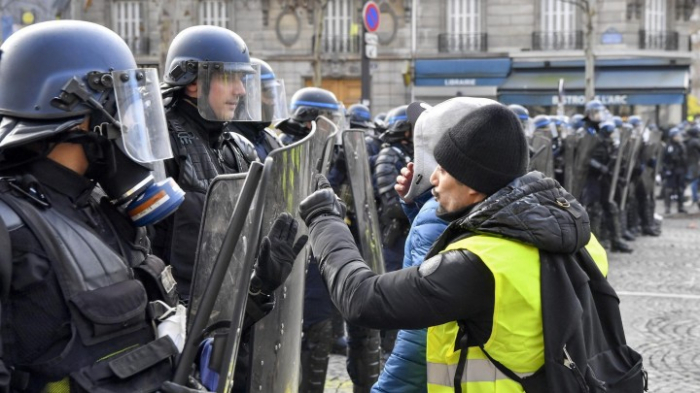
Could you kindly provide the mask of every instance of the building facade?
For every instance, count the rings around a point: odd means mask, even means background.
[[[698,42],[699,14],[694,0],[378,0],[381,16],[377,57],[370,63],[371,85],[370,105],[376,114],[418,98],[433,103],[458,95],[487,97],[528,106],[533,113],[553,113],[558,97],[556,89],[560,78],[564,80],[564,100],[568,114],[582,110],[584,46],[588,20],[593,28],[592,45],[596,60],[596,86],[600,97],[614,112],[624,115],[634,112],[663,123],[680,121],[684,113],[685,94],[691,91],[693,54],[692,45]],[[60,17],[92,21],[110,27],[125,39],[141,64],[162,67],[168,44],[177,32],[192,25],[211,24],[228,28],[243,36],[253,55],[267,61],[285,81],[288,96],[299,88],[313,84],[315,62],[319,61],[322,86],[331,90],[347,105],[358,102],[361,94],[362,0],[85,0],[79,1],[25,0],[13,2],[1,10],[4,34],[9,15],[17,21],[31,4],[44,4],[43,9],[60,8]],[[585,12],[586,3],[591,3],[595,12]],[[51,10],[41,14],[52,18]]]

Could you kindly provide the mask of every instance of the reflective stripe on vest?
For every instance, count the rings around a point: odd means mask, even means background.
[[[492,236],[476,235],[452,243],[443,252],[465,248],[479,257],[494,275],[495,299],[492,332],[484,347],[492,357],[517,374],[522,377],[532,374],[544,364],[544,349],[541,312],[539,250],[535,247],[511,240]],[[432,393],[454,392],[454,377],[460,353],[459,348],[454,348],[459,327],[456,321],[429,328],[427,337],[428,391]],[[467,355],[467,364],[461,380],[463,393],[523,392],[523,388],[517,383],[498,371],[478,347],[469,347]],[[607,260],[604,250],[592,235],[591,240],[586,247],[603,273],[607,274]]]

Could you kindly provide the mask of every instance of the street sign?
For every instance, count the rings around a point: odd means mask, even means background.
[[[372,59],[376,58],[377,56],[377,46],[375,45],[366,44],[365,47],[365,53],[367,58]]]
[[[377,34],[365,32],[364,35],[364,40],[366,44],[371,45],[377,45],[378,43],[378,36]]]
[[[366,30],[372,33],[377,31],[379,27],[380,17],[380,11],[378,5],[373,1],[368,1],[363,8],[363,20]]]

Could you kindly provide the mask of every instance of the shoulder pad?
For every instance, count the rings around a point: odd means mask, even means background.
[[[15,230],[23,225],[21,218],[15,213],[13,209],[0,199],[0,220],[2,220],[9,231]]]
[[[273,147],[276,149],[282,146],[283,145],[279,137],[275,132],[268,128],[265,128],[263,131],[268,141],[273,142],[277,145]]]
[[[226,132],[230,139],[241,152],[246,160],[246,161],[251,162],[256,161],[260,161],[256,152],[254,144],[247,139],[243,136],[237,133],[233,132]]]

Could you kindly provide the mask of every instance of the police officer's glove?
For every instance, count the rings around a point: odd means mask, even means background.
[[[295,260],[307,241],[308,235],[301,236],[295,243],[294,240],[298,231],[298,223],[290,214],[285,212],[278,217],[273,224],[267,236],[264,237],[261,244],[261,248],[250,289],[252,293],[261,292],[265,294],[271,294],[286,280],[292,269]]]
[[[194,378],[190,376],[188,381],[187,386],[185,386],[168,381],[164,382],[162,386],[160,391],[164,393],[210,393],[205,387]]]
[[[346,213],[346,206],[333,191],[327,179],[320,174],[317,179],[317,184],[316,191],[304,199],[299,206],[299,210],[301,217],[309,227],[317,218],[325,216],[336,216],[344,220]]]

